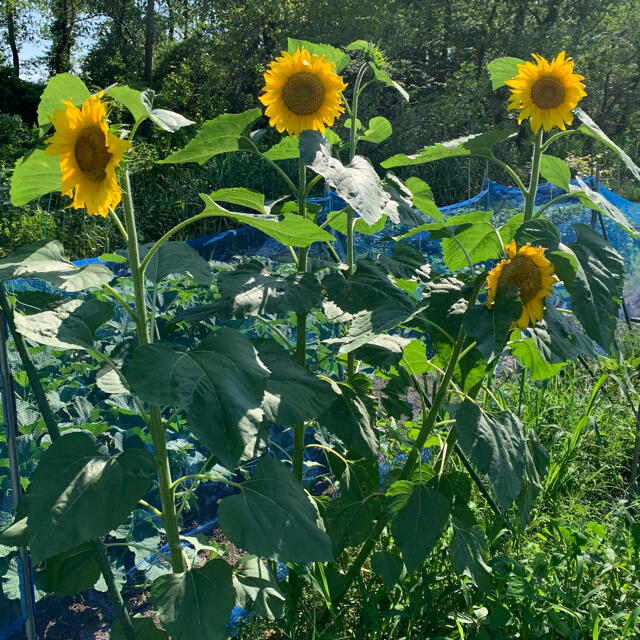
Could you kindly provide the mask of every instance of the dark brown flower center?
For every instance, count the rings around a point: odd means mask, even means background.
[[[523,304],[526,304],[534,299],[541,288],[541,274],[536,264],[530,258],[523,255],[516,255],[509,263],[504,266],[499,282],[499,286],[514,284],[518,287],[520,298]]]
[[[86,178],[93,182],[102,182],[106,177],[106,168],[112,156],[107,147],[105,134],[101,128],[97,125],[90,125],[82,130],[77,137],[74,150],[76,160],[79,166]]]
[[[314,113],[322,106],[324,98],[325,91],[323,83],[317,76],[310,72],[297,72],[288,79],[282,91],[283,100],[288,109],[298,115],[308,115]]]
[[[543,109],[548,109],[557,107],[564,102],[565,88],[561,81],[554,77],[550,76],[544,76],[534,83],[531,89],[531,98],[538,108]]]

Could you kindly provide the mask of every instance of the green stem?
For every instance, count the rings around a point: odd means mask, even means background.
[[[173,490],[166,446],[165,431],[159,407],[155,405],[149,405],[150,426],[160,493],[164,525],[170,552],[173,573],[180,573],[184,571],[183,555],[179,535]],[[124,172],[121,188],[123,195],[123,206],[125,214],[129,260],[135,294],[138,341],[141,346],[150,344],[149,328],[147,320],[144,285],[144,270],[140,263],[133,201],[128,171]]]
[[[527,190],[524,185],[522,181],[515,171],[507,164],[497,158],[491,152],[490,158],[489,158],[492,162],[500,167],[511,176],[511,177],[524,196],[526,197]]]
[[[105,544],[100,540],[93,540],[91,545],[103,576],[117,614],[122,624],[123,630],[127,640],[136,640],[136,636],[129,613],[125,605],[120,592],[116,584],[114,576],[106,551]]]
[[[567,130],[558,132],[550,137],[541,147],[541,151],[544,153],[554,142],[563,137],[569,135],[579,132],[579,129],[569,129]]]
[[[125,542],[121,543],[104,543],[104,546],[109,547],[129,547],[138,549],[149,552],[150,555],[155,555],[162,558],[170,564],[171,560],[167,555],[151,547],[137,543],[129,542]]]
[[[127,313],[136,324],[137,322],[137,317],[135,313],[128,303],[124,299],[120,293],[108,284],[103,284],[103,289],[106,291],[121,304]]]
[[[534,217],[536,218],[541,216],[546,209],[560,201],[570,198],[575,197],[575,194],[571,193],[564,193],[552,199],[546,203],[539,209],[535,213]]]
[[[530,182],[528,190],[526,191],[524,217],[525,222],[532,218],[539,177],[540,167],[540,163],[542,152],[543,132],[543,128],[541,127],[535,137],[532,161]]]
[[[304,443],[304,437],[305,427],[304,423],[293,424],[294,441],[293,446],[293,473],[297,480],[302,483],[303,475]],[[296,314],[296,361],[301,367],[306,367],[306,330],[307,312]],[[306,190],[306,166],[300,158],[299,162],[298,213],[302,218],[306,217],[306,201],[303,195]],[[307,269],[307,263],[308,247],[300,247],[298,258],[298,273],[304,273]]]

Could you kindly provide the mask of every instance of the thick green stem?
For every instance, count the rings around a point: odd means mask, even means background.
[[[293,446],[293,473],[298,481],[302,483],[303,475],[304,441],[305,423],[293,424],[294,441]],[[296,314],[296,361],[301,366],[306,366],[306,330],[307,312]],[[304,196],[306,192],[306,166],[300,158],[299,163],[298,208],[298,213],[302,218],[306,217],[306,200]],[[303,273],[307,271],[307,265],[308,247],[300,247],[298,255],[298,272]]]
[[[529,187],[526,193],[525,203],[524,220],[525,222],[531,219],[533,215],[533,211],[539,178],[540,166],[540,161],[542,153],[543,134],[543,130],[541,127],[535,138],[533,155],[532,159],[531,174]]]
[[[149,410],[151,433],[162,507],[162,516],[170,552],[173,573],[180,573],[184,571],[182,548],[180,542],[171,477],[166,446],[165,431],[159,407],[151,404]],[[144,275],[140,262],[132,194],[128,171],[125,171],[121,186],[123,194],[123,205],[125,216],[129,261],[135,294],[138,341],[141,346],[150,343],[149,328],[146,311],[144,283]]]

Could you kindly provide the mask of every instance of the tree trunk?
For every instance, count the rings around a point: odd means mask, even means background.
[[[154,15],[155,11],[154,0],[147,0],[145,23],[145,70],[144,75],[145,81],[148,87],[152,87],[153,46],[154,48]]]
[[[12,55],[12,64],[17,76],[19,76],[20,67],[19,52],[17,45],[16,36],[14,8],[11,2],[7,0],[5,6],[7,25],[7,30],[8,42]]]
[[[49,60],[50,70],[52,74],[67,72],[71,70],[71,51],[74,40],[73,29],[75,18],[75,8],[73,4],[73,0],[55,0],[51,4],[52,11],[54,18],[51,27],[52,45]]]

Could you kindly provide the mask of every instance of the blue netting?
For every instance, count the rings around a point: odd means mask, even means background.
[[[216,234],[186,241],[207,260],[226,261],[247,257],[260,257],[280,261],[290,261],[289,250],[262,232],[248,226]],[[443,215],[447,217],[478,210],[492,211],[498,220],[504,220],[522,210],[524,202],[522,195],[518,189],[487,180],[482,190],[470,199],[439,208]],[[591,224],[591,211],[580,204],[576,198],[570,198],[548,208],[545,215],[554,221],[561,230],[564,242],[571,242],[574,238],[571,225],[576,222]],[[389,237],[410,230],[408,226],[387,224],[383,231],[368,236],[356,234],[356,252],[359,257],[393,253],[394,241]],[[187,531],[184,535],[211,534],[217,526],[216,510],[218,500],[230,491],[227,485],[204,482],[208,498],[202,511],[207,513],[207,521]],[[640,245],[608,218],[604,223],[609,239],[630,266],[637,257]],[[87,629],[73,636],[89,640],[94,639],[96,631],[108,629],[113,618],[113,612],[106,596],[93,591],[83,594],[83,602],[95,603],[104,614],[101,626]],[[71,600],[52,597],[39,602],[36,608],[38,628],[63,614],[69,607]],[[640,226],[640,206],[598,184],[597,190],[636,224]],[[439,241],[432,239],[427,231],[406,240],[422,251],[437,268],[441,254]],[[268,453],[280,457],[286,452],[291,452],[292,440],[290,431],[274,426],[271,431]],[[326,216],[345,207],[345,203],[334,192],[325,197],[310,200],[322,206],[321,216]],[[6,285],[9,290],[35,290],[58,291],[50,285],[38,280],[18,280]],[[323,468],[309,465],[305,470],[305,483],[311,491],[321,492]],[[17,618],[0,634],[0,640],[16,640],[24,638],[24,623],[22,618]],[[552,184],[541,184],[537,192],[536,205],[545,204],[563,192]],[[159,557],[152,554],[127,572],[131,576],[137,571],[147,571],[158,562]],[[246,611],[235,607],[230,622],[230,634],[236,624],[247,616]],[[327,252],[319,242],[311,246],[311,257],[329,258]],[[344,257],[344,236],[334,231],[336,251]],[[0,518],[9,514],[12,506],[0,497]],[[307,449],[308,460],[315,462],[321,461],[318,449]],[[384,475],[396,462],[382,461],[379,469]],[[99,262],[96,257],[74,262],[78,266]],[[120,272],[123,266],[108,264]],[[587,181],[592,189],[596,186],[592,179]],[[279,578],[284,574],[284,568],[280,567]]]

